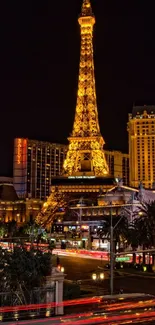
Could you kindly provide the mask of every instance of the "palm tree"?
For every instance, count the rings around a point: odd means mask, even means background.
[[[140,218],[136,218],[134,223],[135,225],[137,241],[138,241],[138,246],[142,246],[143,250],[148,249],[150,246],[150,242],[148,230],[147,225],[147,220],[146,216],[145,218],[138,217]],[[143,264],[145,264],[145,252],[143,252]]]
[[[116,247],[118,243],[118,249],[120,252],[121,246],[122,244],[124,248],[127,238],[128,226],[128,222],[127,217],[123,216],[113,216],[112,221],[112,225],[114,228],[114,232],[113,236],[114,240],[114,247],[115,245],[114,251],[116,251]],[[111,222],[110,217],[105,216],[104,219],[105,223],[101,231],[100,229],[97,234],[99,235],[99,240],[104,237],[105,238],[110,238],[110,234]]]
[[[139,233],[139,245],[143,245],[143,249],[148,248],[155,248],[155,201],[147,203],[142,203],[142,205],[141,207],[136,213],[135,225]],[[153,252],[153,265],[155,262],[155,255]]]
[[[135,265],[136,262],[136,254],[135,252],[137,248],[139,245],[139,234],[138,229],[139,228],[135,227],[135,223],[133,222],[128,225],[127,238],[128,245],[131,245],[133,252],[133,256],[132,260]]]
[[[118,251],[121,251],[121,245],[123,249],[125,248],[127,240],[128,234],[128,220],[126,216],[120,216],[122,215],[118,216],[113,219],[114,235],[114,239],[117,245],[118,242]]]

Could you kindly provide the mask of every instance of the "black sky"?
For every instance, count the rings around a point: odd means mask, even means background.
[[[12,169],[13,137],[24,137],[55,142],[66,143],[68,136],[72,129],[76,100],[77,84],[80,44],[80,33],[77,21],[81,6],[81,0],[44,0],[40,1],[2,1],[0,5],[0,106],[1,113],[0,134],[0,150],[1,154],[0,165],[0,175],[11,175]],[[142,104],[155,104],[155,28],[153,3],[150,7],[147,0],[127,1],[92,0],[93,11],[96,17],[96,24],[94,32],[94,51],[96,82],[99,115],[101,131],[106,143],[106,148],[127,152],[128,148],[126,125],[129,111],[131,112],[133,103]]]

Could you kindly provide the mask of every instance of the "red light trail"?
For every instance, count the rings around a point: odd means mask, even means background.
[[[96,303],[101,302],[101,298],[99,297],[95,297],[91,298],[84,298],[75,300],[70,300],[64,301],[60,303],[54,303],[56,302],[41,304],[21,305],[14,306],[12,307],[8,306],[4,307],[0,307],[0,313],[13,312],[15,312],[25,310],[30,310],[41,309],[58,307],[65,306],[79,305]]]

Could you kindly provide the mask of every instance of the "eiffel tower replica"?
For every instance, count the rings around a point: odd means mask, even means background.
[[[82,7],[82,13],[78,20],[81,28],[81,49],[80,60],[79,75],[77,99],[75,118],[71,137],[69,139],[69,148],[66,159],[64,162],[64,171],[66,175],[71,176],[85,175],[90,176],[106,176],[109,172],[103,149],[104,141],[103,137],[101,136],[98,118],[95,83],[93,51],[93,27],[95,23],[95,18],[92,11],[90,0],[84,0]]]
[[[51,194],[44,206],[41,214],[37,217],[37,221],[45,226],[51,223],[54,218],[58,205],[64,206],[68,205],[65,198],[66,194],[70,199],[84,197],[97,196],[101,191],[106,191],[113,187],[114,179],[109,176],[109,169],[105,157],[103,147],[105,142],[100,132],[98,117],[95,82],[93,51],[93,29],[95,22],[95,18],[92,11],[90,0],[83,0],[81,15],[78,20],[81,32],[81,46],[79,72],[78,87],[75,117],[71,136],[68,138],[69,142],[69,146],[66,158],[64,162],[62,177],[53,178],[51,188]]]

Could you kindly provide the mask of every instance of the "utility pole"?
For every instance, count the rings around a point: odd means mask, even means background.
[[[114,259],[113,244],[113,229],[114,231],[113,227],[112,214],[112,204],[110,201],[110,294],[113,295],[113,283],[114,273],[113,275],[114,269],[113,269],[114,267]]]
[[[115,229],[124,216],[123,214],[113,228],[112,212],[112,202],[110,202],[110,294],[113,295],[113,291],[114,275],[114,258],[115,254],[114,249],[114,244],[113,246],[114,241],[113,234]]]
[[[79,205],[80,207],[79,211],[78,220],[80,228],[80,240],[82,240],[82,232],[81,228],[82,222],[82,211],[83,197],[81,197],[79,201]]]

